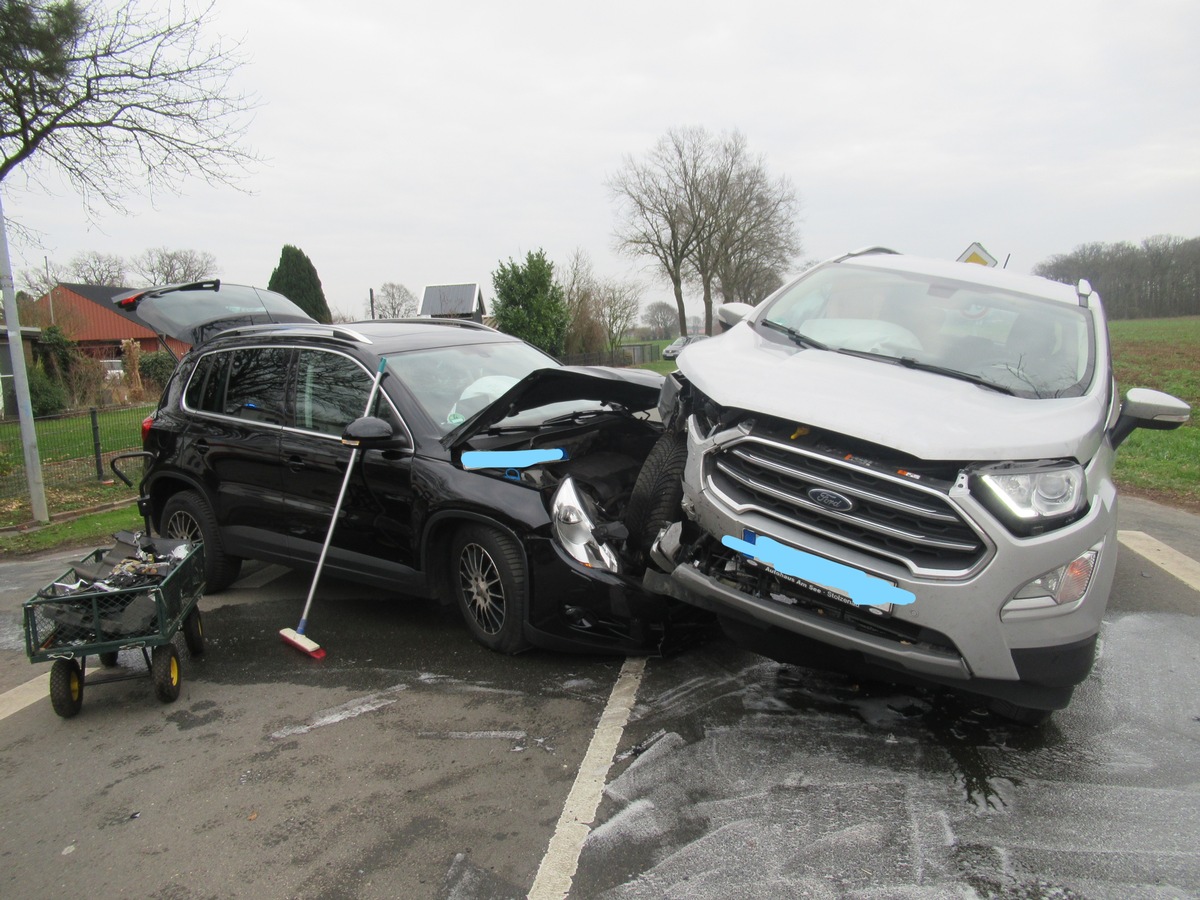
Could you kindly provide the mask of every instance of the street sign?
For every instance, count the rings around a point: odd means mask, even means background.
[[[979,242],[972,243],[959,257],[957,261],[977,264],[989,267],[995,267],[998,261],[988,253]]]

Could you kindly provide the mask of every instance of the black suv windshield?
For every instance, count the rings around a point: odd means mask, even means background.
[[[789,336],[798,345],[908,362],[928,371],[950,370],[1020,396],[1049,397],[1079,396],[1089,385],[1095,365],[1091,317],[1080,308],[1016,292],[928,275],[835,264],[817,269],[777,297],[764,313],[760,324]]]
[[[388,367],[412,394],[443,436],[486,407],[535,370],[557,366],[556,361],[524,342],[506,341],[475,344],[459,344],[442,348],[410,351],[388,356]]]

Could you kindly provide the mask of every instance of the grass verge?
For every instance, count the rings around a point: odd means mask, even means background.
[[[0,555],[27,555],[71,546],[100,547],[112,545],[112,533],[124,530],[138,531],[144,529],[144,523],[134,504],[120,508],[91,513],[86,513],[74,518],[27,530],[0,532]]]

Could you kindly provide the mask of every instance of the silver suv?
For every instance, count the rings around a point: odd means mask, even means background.
[[[1113,376],[1103,307],[1086,281],[1076,287],[974,265],[914,258],[875,248],[817,265],[755,308],[727,304],[720,312],[728,333],[689,348],[664,388],[659,408],[668,429],[643,468],[627,522],[651,561],[645,585],[716,612],[734,639],[777,658],[805,663],[833,656],[860,673],[931,681],[986,696],[1003,715],[1033,723],[1066,704],[1090,670],[1117,557],[1117,494],[1111,475],[1116,448],[1135,427],[1172,429],[1189,419],[1188,404],[1156,391],[1132,390],[1121,400]]]

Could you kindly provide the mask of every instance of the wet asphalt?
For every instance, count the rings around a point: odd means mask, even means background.
[[[329,581],[318,596],[309,632],[330,654],[318,663],[281,644],[277,630],[293,624],[309,585],[304,574],[250,564],[236,589],[203,600],[208,652],[183,662],[183,691],[174,705],[159,704],[145,679],[87,686],[80,716],[61,721],[43,697],[0,723],[0,896],[133,893],[159,897],[521,897],[528,891],[622,660],[534,652],[507,659],[479,649],[444,609]],[[713,633],[680,655],[650,659],[571,892],[571,897],[1200,897],[1200,594],[1123,547],[1097,666],[1070,706],[1036,730],[1007,725],[961,697],[781,665],[737,649]],[[20,637],[19,603],[80,554],[0,564],[0,693],[46,671],[28,664]],[[1122,528],[1143,531],[1200,560],[1199,520],[1163,506],[1122,499]],[[138,654],[125,652],[121,670],[140,672]]]

